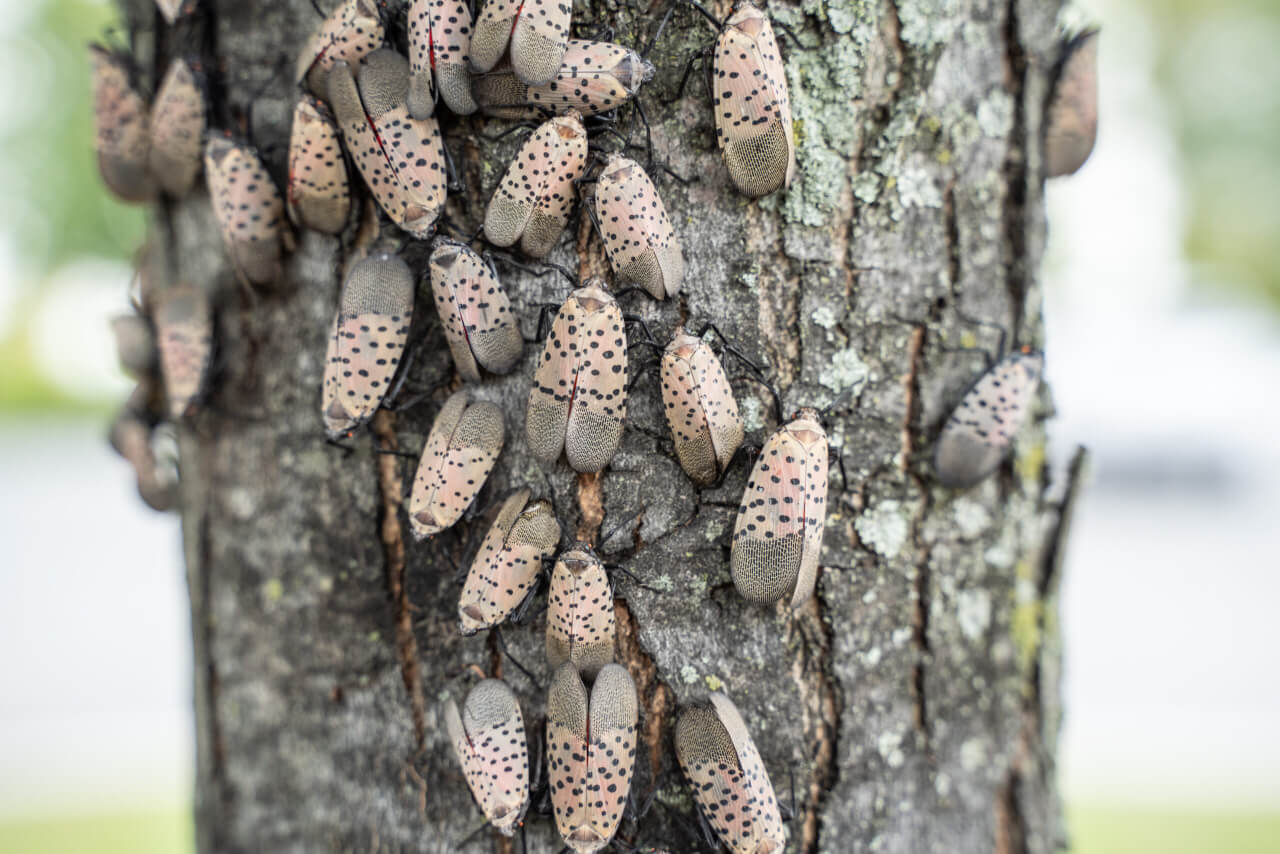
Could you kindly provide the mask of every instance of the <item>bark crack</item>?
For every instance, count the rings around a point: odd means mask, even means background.
[[[915,419],[919,396],[918,390],[920,362],[925,334],[925,327],[917,326],[913,330],[908,343],[908,372],[903,376],[904,396],[904,413],[901,428],[901,455],[900,470],[905,474],[909,472],[913,450],[912,435],[912,425]]]
[[[800,652],[791,662],[792,677],[800,692],[802,703],[802,720],[812,762],[803,809],[793,804],[793,810],[797,813],[800,838],[798,851],[817,852],[822,826],[821,809],[832,789],[837,772],[837,746],[839,742],[840,707],[835,679],[829,667],[834,634],[828,623],[823,619],[824,605],[820,591],[815,591],[815,595],[793,615],[788,627],[790,636],[798,635]]]
[[[1009,196],[1004,218],[1005,244],[1007,253],[1008,287],[1012,302],[1012,327],[1010,331],[1010,341],[1017,341],[1028,290],[1026,206],[1028,170],[1025,154],[1027,127],[1025,97],[1027,65],[1027,56],[1022,44],[1017,0],[1008,0],[1006,30],[1005,74],[1014,105],[1014,122],[1010,132],[1008,154],[1004,167]]]
[[[425,743],[425,700],[421,677],[419,651],[412,625],[412,613],[405,581],[406,569],[404,535],[399,516],[402,489],[397,456],[393,453],[376,454],[378,484],[381,501],[380,535],[384,553],[385,578],[392,605],[397,656],[409,701],[416,748],[421,751]],[[386,453],[398,450],[394,414],[382,408],[374,417],[373,430],[380,449]]]
[[[616,640],[619,662],[626,666],[636,685],[637,695],[644,710],[640,734],[648,752],[650,791],[643,800],[657,788],[662,763],[664,732],[668,725],[668,719],[675,706],[675,696],[670,687],[660,678],[655,661],[643,647],[638,636],[638,623],[626,600],[618,596],[614,601]]]

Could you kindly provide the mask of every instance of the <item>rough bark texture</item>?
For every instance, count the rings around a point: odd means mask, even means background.
[[[477,505],[483,512],[521,484],[552,497],[567,535],[577,532],[646,585],[615,574],[620,655],[640,685],[644,717],[635,791],[651,808],[620,835],[633,844],[702,851],[670,739],[677,705],[725,689],[747,718],[784,804],[795,798],[791,850],[814,852],[1050,852],[1064,841],[1054,762],[1060,714],[1055,589],[1062,511],[1051,496],[1042,425],[1051,410],[1047,389],[1010,462],[984,484],[962,495],[934,485],[927,452],[942,420],[983,364],[997,337],[964,316],[1004,326],[1021,343],[1042,345],[1038,272],[1045,232],[1039,132],[1054,44],[1054,0],[774,0],[794,103],[800,174],[791,190],[755,204],[733,191],[716,152],[710,105],[697,73],[682,98],[669,105],[687,60],[714,37],[699,15],[681,7],[650,56],[660,73],[642,92],[657,158],[689,182],[656,176],[689,261],[685,291],[661,305],[638,293],[623,300],[663,341],[678,321],[713,321],[742,351],[769,365],[786,407],[840,405],[829,432],[844,468],[834,467],[818,595],[798,612],[749,606],[734,592],[727,570],[729,536],[750,463],[738,460],[721,486],[699,492],[679,469],[664,425],[656,375],[640,380],[629,402],[629,425],[614,463],[598,478],[538,466],[524,447],[524,410],[537,344],[528,344],[522,367],[479,388],[507,413],[507,446]],[[345,252],[359,242],[408,243],[394,227],[363,212],[363,238],[304,234],[281,288],[250,301],[237,290],[203,193],[157,212],[156,238],[169,248],[175,275],[219,293],[219,367],[207,411],[182,431],[183,514],[195,641],[198,738],[197,831],[201,851],[353,850],[516,851],[482,826],[442,732],[440,698],[465,692],[473,667],[504,676],[520,696],[531,733],[542,727],[543,617],[503,631],[507,647],[540,681],[535,686],[500,654],[496,637],[459,635],[455,612],[460,576],[486,527],[482,514],[424,544],[410,541],[400,504],[413,476],[413,460],[372,454],[374,445],[416,452],[455,377],[426,285],[420,288],[414,335],[422,344],[409,382],[429,393],[416,407],[381,415],[349,455],[324,444],[318,408],[323,356]],[[294,55],[319,19],[308,1],[200,0],[195,19],[154,40],[156,60],[200,44],[208,67],[221,68],[214,122],[235,123],[252,99],[253,136],[283,183]],[[449,219],[472,231],[518,142],[480,138],[506,125],[475,118],[445,124],[447,143],[468,187],[450,198]],[[578,1],[574,19],[612,26],[616,41],[643,47],[667,6]],[[531,339],[539,303],[563,300],[568,283],[499,266]],[[607,269],[584,216],[551,259],[586,275]],[[746,376],[735,382],[752,443],[760,444],[776,424],[768,393]],[[527,824],[528,851],[558,851],[550,814],[532,809]],[[127,5],[144,45],[159,19],[148,0]],[[407,255],[425,269],[425,245],[409,244]],[[637,347],[633,371],[649,357]]]

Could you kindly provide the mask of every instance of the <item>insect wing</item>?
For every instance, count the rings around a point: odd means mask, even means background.
[[[157,295],[153,318],[156,330],[161,369],[172,418],[176,420],[193,414],[204,386],[211,358],[213,337],[210,307],[204,292],[194,285],[180,284]]]
[[[796,167],[791,112],[784,69],[776,40],[767,16],[748,4],[743,4],[728,22],[717,43],[714,70],[714,103],[718,141],[731,177],[742,192],[753,197],[763,196],[791,183]]]
[[[380,47],[386,35],[375,0],[345,0],[322,23],[299,56],[296,68],[296,82],[301,83],[305,78],[313,92],[322,97],[327,97],[328,73],[335,63],[341,61],[354,64]]]
[[[283,202],[279,191],[259,156],[250,148],[221,137],[211,137],[205,147],[205,168],[212,204],[232,263],[238,274],[249,283],[263,285],[276,281],[281,275],[281,247],[284,225]]]
[[[941,484],[951,488],[965,488],[975,485],[993,472],[1010,448],[1013,438],[1028,416],[1043,366],[1042,356],[1037,353],[1014,352],[1006,356],[979,379],[965,395],[944,426],[935,449],[935,465]]]
[[[611,296],[600,287],[589,285],[575,292],[582,313],[581,328],[572,338],[570,346],[576,365],[572,389],[572,400],[565,429],[564,445],[567,461],[578,472],[598,472],[612,459],[622,436],[626,407],[627,379],[627,343],[621,310]]]
[[[471,41],[471,66],[475,71],[486,72],[492,70],[506,51],[521,5],[520,0],[486,0],[483,8],[476,19],[474,32]]]
[[[521,234],[520,247],[528,256],[542,258],[554,247],[565,227],[575,198],[575,182],[585,171],[588,149],[587,135],[576,112],[551,120],[558,138],[551,169],[540,189],[537,202]]]
[[[336,123],[328,107],[312,96],[303,95],[295,108],[292,125],[289,160],[289,180],[286,199],[288,213],[295,223],[321,232],[337,234],[345,227],[350,208],[350,187],[345,161],[342,154]]]
[[[532,85],[546,85],[556,77],[566,53],[572,4],[570,0],[523,0],[510,39],[510,50],[514,71],[521,80]]]
[[[1092,152],[1096,141],[1098,116],[1097,95],[1097,53],[1098,31],[1084,32],[1069,42],[1058,67],[1047,113],[1045,145],[1046,177],[1056,177],[1072,174],[1082,167]]]
[[[684,260],[665,208],[652,182],[642,168],[631,159],[614,155],[600,174],[595,193],[596,218],[610,263],[621,283],[633,283],[642,287],[657,300],[674,295],[679,289],[684,273]]]
[[[455,524],[475,498],[495,464],[504,440],[501,410],[485,400],[469,404],[466,390],[455,393],[446,403],[432,428],[417,471],[409,509],[412,530],[419,539],[435,534]]]
[[[564,449],[564,441],[577,374],[577,339],[585,313],[574,291],[564,303],[553,322],[537,364],[530,393],[526,418],[526,436],[531,452],[543,464],[554,464]]]
[[[548,662],[553,669],[567,661],[571,661],[586,678],[594,677],[601,667],[613,660],[615,626],[612,593],[603,565],[590,549],[582,543],[560,556],[553,570],[549,594],[546,643]]]
[[[206,124],[205,99],[190,66],[185,60],[177,59],[170,64],[155,100],[150,116],[150,169],[163,189],[172,196],[180,198],[191,189],[201,165],[201,146]]]
[[[100,173],[107,187],[124,201],[135,202],[149,201],[154,195],[155,190],[148,168],[149,131],[147,105],[131,84],[129,71],[123,59],[96,45],[89,45],[94,104],[95,146]]]
[[[517,699],[505,683],[495,679],[484,679],[471,690],[460,715],[454,702],[449,700],[445,708],[446,728],[473,795],[485,816],[500,832],[511,836],[529,804],[528,750],[523,719]]]

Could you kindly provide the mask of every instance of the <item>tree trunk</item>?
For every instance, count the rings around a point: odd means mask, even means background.
[[[633,389],[622,449],[598,477],[538,466],[526,449],[523,415],[538,344],[527,344],[523,366],[478,388],[506,412],[507,445],[476,506],[484,511],[521,484],[552,498],[568,539],[577,534],[636,576],[615,575],[618,656],[636,678],[643,708],[634,792],[657,802],[619,835],[631,844],[704,851],[670,737],[678,706],[722,688],[743,711],[784,805],[794,800],[793,850],[809,852],[1053,851],[1064,839],[1054,766],[1060,711],[1055,578],[1068,501],[1051,501],[1043,424],[1051,408],[1047,388],[1010,461],[983,485],[961,494],[936,486],[928,453],[941,421],[983,367],[997,337],[966,317],[998,324],[1020,343],[1042,345],[1040,263],[1045,232],[1040,130],[1055,37],[1055,0],[907,0],[826,4],[773,1],[793,96],[800,176],[789,191],[752,203],[734,190],[717,154],[711,109],[699,73],[672,104],[686,62],[714,38],[700,16],[681,6],[650,56],[659,73],[641,92],[657,159],[686,181],[655,174],[689,264],[683,293],[659,304],[638,293],[623,300],[664,341],[678,322],[714,322],[734,346],[769,367],[786,407],[839,405],[828,426],[842,466],[834,466],[817,596],[799,610],[753,607],[735,593],[728,575],[729,536],[751,462],[737,461],[720,487],[697,491],[675,461],[653,371]],[[409,382],[429,392],[423,403],[395,414],[384,410],[349,455],[325,444],[318,410],[323,358],[345,253],[356,243],[412,241],[364,205],[360,237],[303,233],[281,288],[246,299],[229,268],[204,192],[157,210],[155,239],[168,248],[174,276],[218,293],[218,369],[206,411],[181,430],[183,520],[194,634],[198,764],[196,823],[200,851],[371,850],[518,850],[483,826],[442,730],[440,698],[463,693],[472,666],[505,678],[519,696],[531,734],[543,725],[543,617],[502,632],[510,653],[537,677],[537,686],[510,664],[492,634],[463,638],[456,625],[459,576],[485,529],[483,513],[422,544],[411,540],[402,507],[415,462],[372,452],[375,446],[419,452],[439,404],[457,382],[427,287],[420,287],[413,333],[421,345]],[[320,20],[308,0],[199,0],[196,15],[176,31],[160,26],[150,0],[127,0],[134,29],[155,31],[156,61],[200,46],[207,67],[221,69],[213,119],[227,124],[252,100],[253,137],[284,184],[293,58]],[[473,230],[519,140],[483,140],[505,123],[447,118],[445,138],[467,190],[450,198],[450,221]],[[579,1],[575,20],[613,28],[613,39],[642,49],[667,8]],[[565,280],[499,267],[530,339],[540,304],[567,296]],[[582,275],[608,275],[598,240],[581,216],[550,258]],[[757,381],[734,379],[752,443],[761,444],[776,426],[770,396]],[[559,851],[552,820],[532,809],[526,823],[528,851]],[[425,270],[423,243],[406,251]],[[633,373],[648,355],[633,349]]]

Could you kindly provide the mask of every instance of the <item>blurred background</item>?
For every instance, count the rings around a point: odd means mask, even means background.
[[[1274,852],[1280,849],[1280,693],[1275,605],[1280,589],[1280,442],[1276,440],[1280,365],[1280,4],[1273,0],[1094,0],[1069,12],[1071,23],[1100,22],[1101,121],[1097,149],[1080,174],[1049,184],[1050,236],[1046,267],[1049,376],[1059,414],[1051,429],[1058,455],[1083,442],[1094,451],[1093,477],[1072,534],[1062,592],[1067,711],[1060,758],[1075,852]],[[115,365],[106,317],[125,308],[130,258],[146,230],[142,212],[107,199],[93,165],[84,46],[113,20],[109,5],[88,0],[0,0],[0,485],[0,541],[11,549],[0,573],[0,852],[184,852],[192,849],[188,808],[193,773],[188,616],[177,519],[145,510],[128,467],[106,447],[106,422],[130,387]]]

